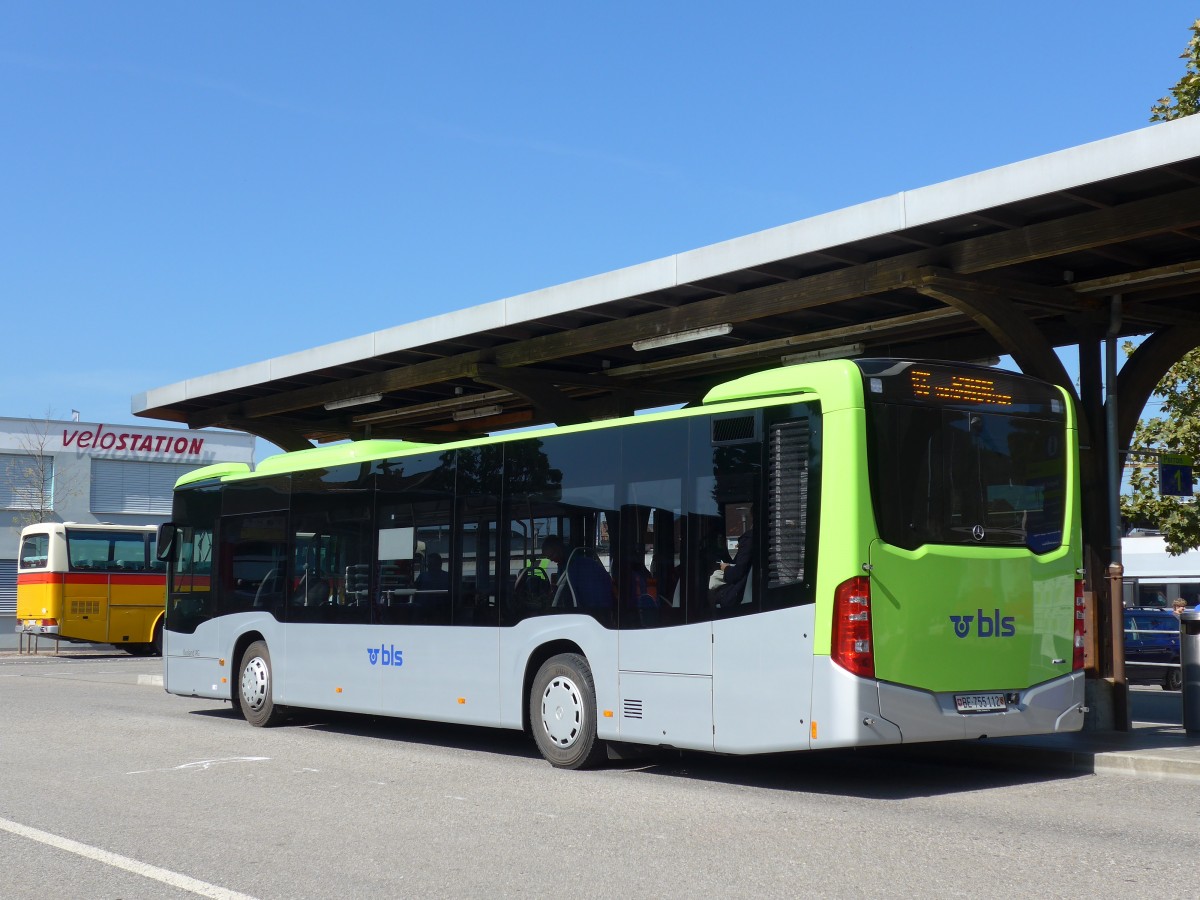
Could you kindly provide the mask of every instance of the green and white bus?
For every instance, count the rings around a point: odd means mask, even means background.
[[[697,408],[436,445],[370,440],[281,454],[258,463],[216,465],[181,477],[160,543],[170,560],[165,639],[165,687],[171,693],[229,701],[254,726],[279,723],[291,708],[324,709],[528,730],[553,765],[576,769],[640,744],[738,754],[1073,731],[1083,724],[1083,609],[1076,424],[1073,407],[1063,390],[1023,376],[966,365],[890,360],[835,360],[750,374],[714,388]]]

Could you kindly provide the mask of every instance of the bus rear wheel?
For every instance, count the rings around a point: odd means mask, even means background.
[[[267,727],[279,724],[285,717],[285,708],[275,705],[273,700],[272,669],[269,651],[265,641],[256,641],[248,646],[242,657],[237,693],[236,705],[247,722],[256,727]]]
[[[594,766],[607,756],[605,743],[597,739],[597,711],[593,677],[586,659],[579,654],[569,653],[552,657],[541,666],[533,682],[529,703],[530,726],[539,750],[547,761],[558,768],[577,769]]]

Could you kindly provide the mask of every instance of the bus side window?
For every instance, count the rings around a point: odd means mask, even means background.
[[[503,452],[499,446],[461,449],[456,452],[455,481],[455,521],[458,529],[450,562],[453,602],[453,624],[468,626],[498,626],[500,610],[500,553],[511,542],[502,535],[500,506]]]
[[[456,481],[456,454],[452,452],[432,453],[384,461],[378,465],[376,504],[376,549],[377,583],[375,602],[375,621],[386,624],[447,625],[451,620],[451,584],[435,589],[420,585],[428,553],[438,553],[445,568],[449,561]]]

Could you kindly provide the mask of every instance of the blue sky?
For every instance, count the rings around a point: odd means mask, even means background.
[[[87,421],[131,422],[130,396],[147,389],[663,256],[1144,126],[1152,103],[1177,81],[1196,5],[1180,2],[840,3],[556,3],[74,3],[9,1],[0,8],[0,293],[6,337],[0,372],[0,416],[66,416],[76,408]]]

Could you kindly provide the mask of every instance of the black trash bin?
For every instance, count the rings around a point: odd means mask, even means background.
[[[1180,611],[1180,656],[1182,671],[1182,690],[1183,722],[1186,733],[1200,733],[1200,607],[1190,609],[1185,609]]]

